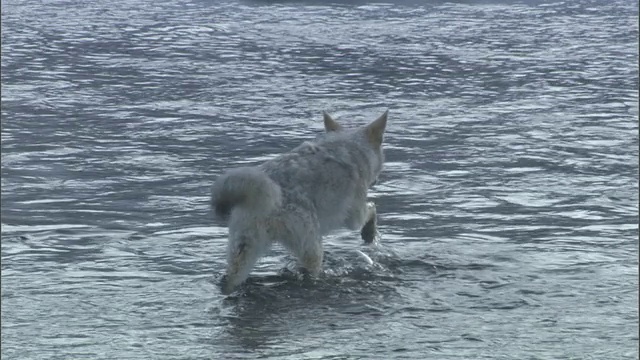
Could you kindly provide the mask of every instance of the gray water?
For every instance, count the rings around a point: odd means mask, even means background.
[[[638,1],[417,1],[396,3],[299,1],[224,2],[197,0],[171,1],[2,1],[2,359],[229,359],[233,358],[322,359],[638,359]],[[371,196],[378,206],[381,239],[378,246],[364,246],[357,233],[342,231],[326,237],[324,274],[312,281],[288,272],[293,259],[279,246],[258,264],[246,286],[227,298],[217,288],[225,263],[226,228],[213,225],[207,198],[211,182],[227,167],[261,162],[321,133],[321,110],[327,110],[346,125],[360,125],[391,109],[386,145],[387,165]],[[375,262],[369,266],[355,251],[365,251]]]

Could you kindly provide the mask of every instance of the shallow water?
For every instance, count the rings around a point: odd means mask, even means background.
[[[138,359],[158,358],[473,359],[638,359],[638,1],[545,1],[366,2],[274,1],[234,2],[203,1],[6,1],[2,5],[2,357],[9,359],[99,358]],[[260,161],[287,150],[321,132],[321,110],[328,110],[345,124],[364,124],[391,108],[386,144],[388,165],[371,195],[379,208],[381,245],[365,247],[354,232],[339,232],[326,238],[325,273],[317,280],[301,280],[286,270],[293,260],[279,247],[259,263],[243,291],[225,298],[216,286],[224,265],[226,230],[212,224],[207,193],[215,177],[226,167]],[[366,252],[375,262],[369,266],[355,250]]]

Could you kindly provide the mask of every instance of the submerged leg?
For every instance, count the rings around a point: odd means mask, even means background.
[[[303,248],[298,256],[300,264],[309,274],[313,276],[317,276],[322,269],[323,254],[323,250],[321,238],[316,238],[314,239],[310,239],[304,248]]]
[[[317,275],[322,270],[323,253],[322,238],[320,234],[320,227],[315,215],[311,212],[303,208],[296,208],[295,211],[289,212],[283,222],[282,231],[275,236],[298,260],[298,265],[311,275]]]
[[[246,236],[231,236],[229,240],[227,266],[226,274],[221,284],[223,294],[229,294],[238,286],[246,280],[253,267],[257,261],[262,251],[262,249],[256,241],[258,239],[253,239]]]

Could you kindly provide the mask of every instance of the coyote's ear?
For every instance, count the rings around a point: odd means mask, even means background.
[[[377,119],[368,125],[366,127],[366,131],[367,137],[370,143],[375,146],[381,146],[386,125],[387,122],[388,110]]]
[[[327,112],[323,111],[324,125],[326,132],[330,132],[339,131],[343,128],[327,113]]]

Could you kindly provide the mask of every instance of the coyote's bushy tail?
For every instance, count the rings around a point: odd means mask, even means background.
[[[227,220],[231,214],[234,207],[239,207],[246,211],[256,215],[265,214],[269,212],[281,204],[282,198],[280,186],[273,181],[269,176],[257,167],[242,167],[230,170],[225,173],[216,180],[212,188],[211,204],[216,216],[223,220]]]

